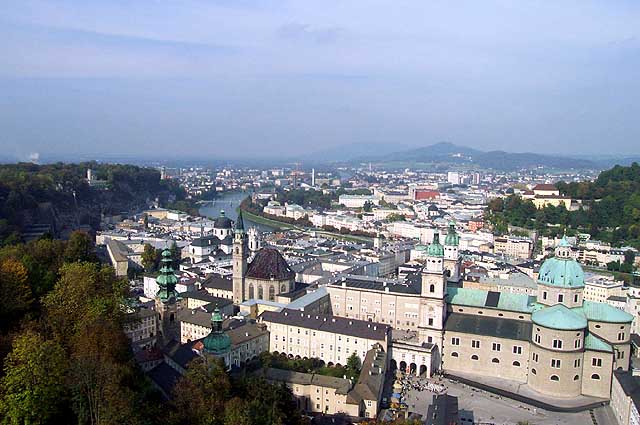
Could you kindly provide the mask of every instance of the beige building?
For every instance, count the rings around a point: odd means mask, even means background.
[[[534,245],[532,240],[527,238],[505,237],[496,237],[494,240],[494,254],[503,255],[511,258],[526,259],[530,259],[533,251]]]
[[[561,195],[555,185],[551,184],[539,184],[534,187],[532,191],[525,191],[522,198],[531,200],[538,209],[542,208],[548,205],[557,206],[563,205],[566,209],[571,209],[572,198]]]
[[[276,369],[267,369],[265,373],[266,379],[272,382],[284,382],[291,390],[298,406],[301,410],[311,413],[336,414],[341,413],[354,417],[375,418],[379,412],[386,371],[387,356],[382,346],[376,345],[366,352],[358,380],[354,383],[348,379]]]
[[[582,397],[593,402],[609,398],[611,393],[611,381],[613,370],[628,370],[630,358],[630,328],[632,316],[607,304],[584,300],[584,274],[581,267],[571,256],[571,248],[565,238],[556,249],[556,256],[544,262],[540,270],[537,295],[497,293],[463,288],[454,288],[449,291],[449,314],[445,327],[443,359],[442,367],[446,373],[479,380],[497,378],[525,385],[530,394],[561,399],[574,399]]]
[[[155,345],[159,326],[158,314],[155,310],[147,309],[141,309],[127,315],[124,326],[124,332],[131,341],[134,347],[147,348]]]
[[[329,365],[339,364],[344,366],[349,356],[355,352],[363,360],[368,350],[376,344],[387,348],[389,340],[390,327],[383,324],[322,314],[315,314],[285,309],[279,312],[265,311],[259,318],[259,322],[265,324],[270,333],[270,351],[280,353],[284,353],[293,358],[317,358]]]
[[[634,375],[628,372],[615,371],[612,383],[611,401],[610,405],[612,409],[618,425],[636,425],[640,424],[640,413],[638,407],[640,404],[640,377]]]

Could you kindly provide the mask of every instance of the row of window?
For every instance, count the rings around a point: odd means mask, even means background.
[[[559,382],[560,380],[559,376],[555,375],[551,375],[549,380]],[[592,380],[600,380],[600,378],[599,374],[592,374],[591,377]],[[531,372],[533,375],[537,375],[537,372],[535,368],[531,368]],[[576,381],[580,379],[580,375],[574,375],[573,380]]]
[[[562,303],[564,300],[564,294],[558,294],[557,298],[557,302]],[[544,291],[542,295],[542,299],[545,300],[547,300],[548,296],[546,291]],[[577,293],[575,294],[574,295],[574,303],[577,303],[579,299],[579,297]]]
[[[492,345],[492,350],[497,352],[501,352],[501,343],[497,343],[493,342]],[[451,337],[451,345],[456,346],[460,345],[460,337]],[[512,352],[515,354],[522,354],[522,346],[517,346],[513,345]],[[472,348],[480,349],[480,340],[471,340],[471,344]]]

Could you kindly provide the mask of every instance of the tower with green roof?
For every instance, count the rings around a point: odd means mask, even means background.
[[[438,231],[436,229],[432,242],[427,248],[426,262],[421,274],[421,291],[420,304],[419,331],[420,338],[422,342],[432,343],[438,347],[438,351],[434,355],[439,363],[439,354],[442,350],[444,331],[444,324],[446,317],[446,308],[445,295],[447,291],[447,279],[444,266],[444,248],[440,243]]]
[[[538,285],[537,298],[539,303],[550,306],[561,303],[570,308],[578,307],[582,306],[583,301],[584,279],[584,273],[582,268],[578,262],[573,258],[571,245],[565,235],[555,249],[555,256],[548,259],[544,262],[540,268],[537,281]]]
[[[173,337],[177,327],[176,315],[177,315],[179,295],[176,291],[176,285],[178,280],[173,270],[171,253],[169,249],[165,248],[162,253],[160,274],[156,279],[159,289],[156,294],[155,303],[156,301],[156,311],[160,314],[161,326],[160,332],[166,341]]]
[[[460,238],[456,231],[455,224],[454,222],[449,222],[448,231],[444,243],[444,266],[450,281],[458,282],[460,279],[460,269],[459,242]]]
[[[233,271],[232,275],[233,287],[233,299],[234,303],[239,304],[245,300],[244,296],[245,292],[245,277],[247,269],[248,246],[247,241],[247,236],[244,227],[244,223],[242,214],[242,210],[240,210],[234,226],[234,233],[232,257],[232,263]]]
[[[231,341],[229,336],[225,334],[222,328],[223,320],[220,310],[216,307],[213,312],[211,318],[211,332],[203,339],[204,351],[207,354],[223,358],[226,364],[229,364],[228,360],[225,356],[231,351]]]

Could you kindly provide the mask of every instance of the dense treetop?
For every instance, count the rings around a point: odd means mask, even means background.
[[[567,183],[560,182],[555,185],[562,194],[582,202],[582,206],[576,210],[569,211],[563,206],[555,207],[550,205],[537,210],[531,201],[523,199],[517,195],[511,195],[506,198],[490,200],[485,217],[494,225],[496,233],[505,233],[508,225],[538,230],[542,235],[560,235],[563,231],[587,233],[596,239],[611,243],[615,246],[629,245],[640,249],[640,165],[633,163],[630,167],[617,166],[601,173],[594,182]]]

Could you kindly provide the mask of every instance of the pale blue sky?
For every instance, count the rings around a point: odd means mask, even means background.
[[[568,153],[640,154],[640,1],[401,1],[149,0],[50,1],[5,0],[0,9],[0,144],[3,154],[23,159],[31,153],[94,156],[115,152],[192,157],[283,156],[352,143],[397,143],[420,146],[446,141],[482,149]]]

